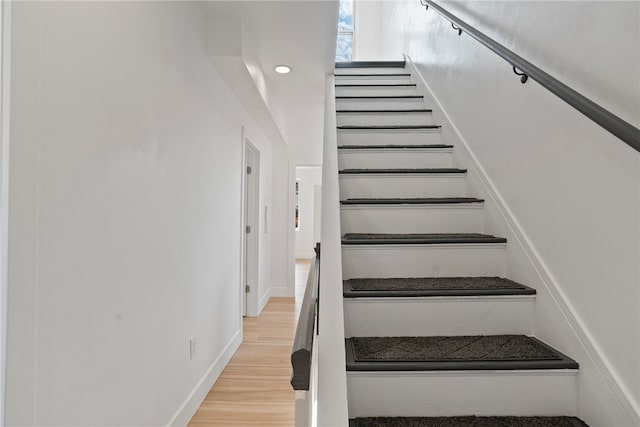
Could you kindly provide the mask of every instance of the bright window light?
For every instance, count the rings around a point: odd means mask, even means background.
[[[354,4],[353,0],[340,0],[338,20],[338,31],[336,51],[336,62],[352,61],[353,54],[354,34]]]

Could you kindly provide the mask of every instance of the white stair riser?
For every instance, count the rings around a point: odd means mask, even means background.
[[[338,129],[338,145],[388,145],[392,144],[399,145],[418,145],[441,144],[440,129],[416,130],[382,130],[378,129],[370,130],[352,130]]]
[[[484,227],[482,204],[460,204],[451,206],[439,205],[418,205],[354,206],[346,205],[341,207],[341,233],[483,233]]]
[[[336,110],[349,109],[382,109],[386,110],[401,109],[416,109],[425,108],[423,98],[411,98],[407,99],[397,98],[395,99],[347,99],[349,100],[341,99],[336,99]]]
[[[411,245],[342,245],[343,279],[358,278],[417,277],[495,276],[505,277],[505,257],[504,244],[445,244]]]
[[[348,125],[429,125],[433,124],[431,113],[423,112],[418,113],[337,113],[337,126]]]
[[[442,297],[420,298],[344,298],[345,337],[406,336],[450,336],[473,335],[518,334],[532,335],[534,318],[534,296],[483,296],[479,297]]]
[[[467,195],[465,174],[443,174],[421,175],[416,174],[398,175],[385,174],[373,175],[364,174],[348,175],[342,174],[339,179],[340,195],[342,200],[350,198],[378,198],[393,197],[397,198],[444,197],[463,197]]]
[[[392,86],[387,87],[383,86],[373,87],[345,87],[335,86],[335,92],[336,96],[403,96],[418,95],[417,90],[415,86],[404,86],[400,87]]]
[[[446,168],[452,166],[452,149],[442,148],[444,149],[377,149],[357,150],[342,149],[338,151],[338,160],[340,169],[362,169],[393,168]]]
[[[409,73],[409,71],[402,67],[367,67],[363,68],[339,68],[335,69],[334,73],[335,75],[348,74],[388,74]],[[336,76],[338,80],[341,77]]]
[[[468,415],[495,416],[576,415],[576,370],[534,370],[530,371],[512,371],[402,372],[393,373],[383,372],[347,372],[349,417],[400,416],[445,416]]]
[[[378,76],[352,76],[335,76],[335,82],[337,85],[344,84],[409,84],[414,83],[411,78],[411,76],[386,76],[382,75]]]

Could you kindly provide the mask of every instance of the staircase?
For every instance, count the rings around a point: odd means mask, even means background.
[[[578,363],[533,336],[536,290],[507,279],[506,238],[490,234],[485,225],[483,203],[468,187],[467,170],[454,162],[453,147],[441,139],[441,126],[433,122],[432,113],[403,62],[336,63],[336,100],[338,136],[346,358],[350,426],[586,426],[576,416],[576,381]]]

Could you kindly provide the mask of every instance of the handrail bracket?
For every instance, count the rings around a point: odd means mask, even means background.
[[[525,84],[527,81],[529,77],[529,76],[523,73],[517,71],[517,70],[516,66],[513,66],[513,71],[516,75],[521,76],[520,80],[522,84]]]

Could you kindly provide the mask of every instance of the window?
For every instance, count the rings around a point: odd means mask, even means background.
[[[295,230],[299,230],[300,228],[300,198],[299,194],[300,186],[300,180],[296,178],[295,185]]]
[[[354,0],[340,0],[338,23],[338,30],[336,54],[336,62],[352,61],[354,38]]]

